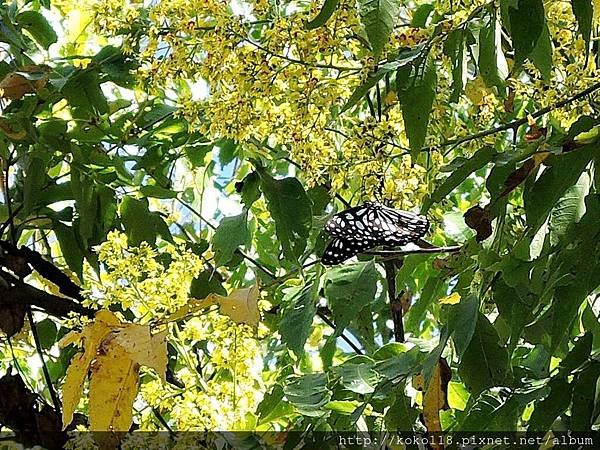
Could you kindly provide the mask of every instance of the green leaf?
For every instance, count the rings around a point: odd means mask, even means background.
[[[411,399],[405,395],[403,391],[404,386],[402,384],[397,388],[397,393],[393,404],[388,409],[384,417],[385,428],[390,431],[405,431],[412,432],[418,416],[419,411],[411,405]]]
[[[343,364],[334,368],[333,371],[341,378],[343,386],[350,391],[360,394],[366,394],[373,393],[380,379],[379,375],[374,369],[374,363],[367,358],[363,357],[356,357],[349,360]]]
[[[546,24],[544,24],[543,29],[533,50],[530,55],[531,60],[535,66],[541,73],[543,78],[546,82],[550,81],[553,66],[552,59],[552,41]]]
[[[561,377],[555,377],[547,384],[551,391],[544,399],[537,401],[530,418],[528,426],[528,431],[533,431],[546,432],[551,429],[553,423],[559,415],[565,412],[569,406],[571,400],[573,385],[568,383],[566,379]]]
[[[345,112],[354,106],[366,95],[368,91],[378,83],[390,70],[384,69],[379,69],[376,73],[370,74],[363,84],[362,84],[355,89],[348,100],[341,109],[341,113]]]
[[[218,158],[222,167],[232,162],[238,155],[239,148],[237,143],[233,140],[229,139],[221,139],[215,144],[218,149]]]
[[[133,73],[137,66],[137,61],[132,57],[123,53],[120,48],[109,45],[101,49],[92,59],[93,63],[98,65],[106,80],[111,81],[118,85],[129,88],[133,87],[136,83],[136,79]]]
[[[71,184],[73,195],[75,199],[78,216],[77,228],[84,247],[87,247],[90,240],[92,239],[94,231],[94,224],[96,220],[96,212],[93,206],[93,200],[95,195],[92,180],[82,171],[72,164],[71,169]]]
[[[451,31],[444,43],[444,53],[450,60],[452,64],[452,92],[449,99],[451,103],[457,103],[459,100],[467,81],[467,54],[465,50],[465,30],[458,30],[456,29]]]
[[[468,346],[465,350],[460,364],[458,370],[460,376],[470,393],[475,396],[484,390],[496,386],[502,386],[507,380],[509,376],[509,356],[506,348],[500,344],[500,339],[495,328],[489,321],[485,315],[479,313],[474,333]]]
[[[597,384],[600,377],[600,362],[594,360],[589,366],[577,375],[574,381],[572,404],[572,414],[570,428],[574,431],[590,431],[596,419],[595,410],[595,406],[597,391]]]
[[[464,416],[461,424],[457,427],[457,431],[490,431],[490,425],[491,419],[496,411],[500,410],[506,403],[509,396],[509,391],[505,388],[493,388],[481,393],[476,399]],[[511,429],[507,427],[505,430]]]
[[[597,152],[599,147],[595,144],[589,144],[581,148],[564,154],[549,156],[543,164],[549,165],[538,178],[530,189],[524,190],[523,197],[528,224],[535,230],[541,226],[552,209],[568,188],[575,184],[583,171]]]
[[[348,401],[334,400],[327,403],[324,407],[324,409],[332,411],[342,415],[349,415],[353,413],[359,405],[359,402],[356,400]]]
[[[259,199],[261,194],[260,187],[260,178],[257,172],[250,172],[241,182],[240,188],[236,183],[236,188],[240,194],[243,202],[246,208],[250,208],[255,201]]]
[[[291,262],[296,262],[303,253],[305,249],[312,225],[312,214],[311,203],[302,185],[296,178],[290,177],[282,179],[274,179],[262,168],[258,171],[261,182],[261,187],[267,201],[267,208],[276,225],[276,233],[282,246],[284,257]]]
[[[287,292],[282,301],[286,306],[283,312],[283,316],[280,323],[279,331],[283,343],[299,358],[304,352],[304,345],[311,332],[313,319],[317,310],[316,302],[314,298],[313,287],[312,283],[307,285],[303,288],[297,287],[292,288]]]
[[[377,288],[378,273],[373,262],[361,262],[339,266],[328,271],[325,279],[324,290],[325,296],[328,300],[331,308],[336,326],[336,334],[339,335],[349,324],[352,319],[356,317],[356,311],[359,311],[374,300]]]
[[[78,118],[88,118],[100,114],[106,114],[108,111],[108,104],[100,86],[99,76],[97,72],[92,70],[80,70],[71,75],[61,90],[67,100],[72,107],[74,115]]]
[[[479,309],[479,300],[475,295],[469,294],[457,304],[451,306],[449,314],[448,325],[458,356],[462,357],[470,343],[476,328]]]
[[[199,299],[204,298],[211,293],[227,296],[227,292],[219,280],[219,276],[217,272],[207,270],[202,272],[194,279],[192,281],[190,285],[190,296]]]
[[[429,17],[434,10],[434,4],[424,3],[419,5],[413,14],[411,22],[411,26],[421,28],[425,28]]]
[[[583,172],[576,183],[567,189],[563,195],[556,203],[550,212],[549,223],[550,241],[551,245],[555,245],[559,243],[567,231],[570,226],[579,221],[586,211],[585,198],[589,192],[591,185],[589,173]]]
[[[438,276],[432,276],[427,279],[419,297],[415,303],[410,307],[404,321],[405,329],[413,333],[418,334],[421,323],[430,305],[438,298],[444,295],[445,287],[444,281]]]
[[[287,400],[295,406],[299,413],[311,417],[319,417],[324,415],[328,412],[323,410],[323,406],[327,404],[331,399],[331,392],[327,386],[327,376],[323,373],[314,373],[305,375],[298,377],[294,376],[288,379],[288,383],[284,387],[284,393]]]
[[[427,204],[434,202],[440,202],[467,178],[469,175],[483,167],[491,161],[497,153],[495,149],[491,146],[485,146],[477,151],[469,158],[452,171],[449,177],[445,179],[441,185],[437,187],[431,195],[431,200]]]
[[[150,197],[162,199],[177,198],[177,193],[169,189],[164,188],[160,186],[154,185],[146,185],[140,187],[140,193],[146,197]]]
[[[375,370],[382,378],[390,380],[397,380],[406,375],[413,375],[419,373],[421,370],[421,365],[428,355],[420,350],[417,346],[398,355],[385,360],[377,361],[374,367]],[[439,355],[437,359],[439,361]]]
[[[398,0],[359,0],[359,13],[369,41],[376,59],[378,58],[389,39],[399,13],[400,6]]]
[[[27,166],[26,174],[23,186],[24,193],[23,196],[23,214],[27,215],[33,210],[39,200],[42,189],[46,182],[47,177],[46,172],[46,163],[42,158],[32,155]]]
[[[398,90],[406,134],[408,138],[412,155],[415,156],[420,152],[424,144],[431,111],[436,92],[437,76],[435,65],[432,60],[428,59],[424,68],[416,68],[415,72],[406,83],[401,83]]]
[[[559,368],[560,366],[559,376],[568,376],[576,369],[588,360],[592,352],[592,346],[593,338],[592,333],[588,332],[577,338],[572,349],[561,362]]]
[[[185,147],[184,152],[188,160],[189,160],[193,167],[203,167],[206,165],[205,161],[205,157],[209,151],[213,149],[213,144],[199,144],[201,145],[187,146]]]
[[[582,36],[586,44],[586,57],[589,52],[589,45],[591,36],[593,15],[594,15],[592,0],[571,0],[573,13],[578,23],[578,31]]]
[[[542,386],[535,385],[513,390],[512,391],[506,388],[493,388],[483,392],[475,401],[464,417],[462,422],[456,431],[498,431],[515,430],[519,419],[526,405],[547,393],[548,389]]]
[[[150,110],[141,115],[137,123],[141,127],[145,129],[150,129],[153,125],[158,123],[173,115],[177,108],[173,106],[162,104],[157,104],[152,106]]]
[[[365,82],[356,88],[348,100],[342,108],[340,114],[348,110],[357,104],[367,93],[373,87],[387,74],[399,69],[399,68],[409,66],[411,62],[420,57],[423,47],[418,46],[413,49],[401,51],[397,57],[392,61],[383,65],[373,74],[369,74]]]
[[[492,8],[488,15],[486,15],[484,25],[479,34],[479,55],[478,64],[480,73],[487,87],[491,87],[495,86],[502,95],[505,91],[505,79],[508,74],[508,67],[502,51],[501,42],[501,28],[496,15],[496,10]]]
[[[58,330],[56,324],[50,318],[46,318],[36,324],[36,328],[40,343],[42,349],[47,350],[49,349],[56,343]]]
[[[325,0],[323,5],[320,11],[317,16],[306,24],[306,28],[310,30],[318,28],[324,25],[330,18],[337,8],[338,0]]]
[[[56,235],[58,241],[61,249],[61,252],[67,265],[82,281],[83,277],[83,260],[84,256],[79,242],[74,229],[65,225],[60,222],[54,222],[53,226],[53,230]]]
[[[29,32],[34,39],[45,49],[48,49],[50,45],[58,41],[57,35],[52,27],[41,13],[34,11],[24,11],[16,16],[16,20],[17,24]]]
[[[130,245],[134,246],[138,246],[141,242],[145,241],[151,245],[155,243],[157,235],[161,235],[166,239],[170,238],[167,225],[158,213],[149,211],[147,199],[138,200],[129,196],[124,196],[121,201],[120,210],[121,219]]]
[[[295,411],[292,405],[283,399],[284,396],[283,387],[277,384],[276,384],[269,393],[265,394],[265,395],[257,408],[257,412],[259,416],[259,425],[261,424],[268,423],[289,415]]]
[[[514,2],[509,1],[508,12],[510,24],[510,29],[515,55],[515,64],[513,71],[519,69],[523,63],[530,55],[543,31],[545,24],[545,16],[543,0],[518,0]]]
[[[222,219],[214,234],[211,244],[215,257],[215,265],[218,267],[222,266],[230,261],[234,253],[237,248],[248,243],[251,237],[247,225],[247,212],[241,214],[236,216],[226,217]]]

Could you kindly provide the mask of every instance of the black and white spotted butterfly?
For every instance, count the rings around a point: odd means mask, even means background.
[[[321,261],[326,265],[338,264],[361,252],[381,245],[392,246],[400,246],[416,241],[425,235],[429,227],[429,221],[423,216],[405,211],[393,209],[376,202],[366,202],[359,206],[340,212],[327,221],[323,229],[334,238],[325,250]]]

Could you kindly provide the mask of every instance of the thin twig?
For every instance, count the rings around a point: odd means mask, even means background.
[[[452,253],[460,251],[463,248],[460,246],[448,246],[446,247],[441,247],[423,248],[404,250],[374,250],[363,252],[364,254],[384,256],[400,256],[412,254],[442,253]]]
[[[329,69],[336,70],[341,72],[346,71],[353,71],[358,72],[362,69],[359,67],[354,67],[338,66],[330,64],[312,63],[289,57],[288,56],[275,53],[250,39],[238,35],[246,42],[252,45],[256,48],[274,57],[282,59],[292,63],[302,65],[306,67],[318,68],[323,69]]]
[[[272,278],[276,278],[278,276],[272,272],[257,260],[244,253],[240,248],[236,248],[235,252],[251,263],[256,267]],[[189,210],[193,213],[210,228],[214,231],[218,228],[213,225],[210,221],[202,216],[199,211],[198,211],[190,205],[177,197],[178,202]]]
[[[169,434],[172,438],[175,434],[173,430],[161,414],[158,408],[152,408],[153,413],[157,419],[165,428],[169,433]]]
[[[521,126],[528,123],[528,117],[530,116],[534,118],[540,117],[556,109],[563,107],[580,99],[600,89],[600,82],[597,82],[586,89],[572,96],[534,112],[526,117],[519,119],[513,121],[488,130],[483,131],[470,135],[459,138],[448,140],[431,147],[425,147],[420,151],[429,151],[434,148],[446,147],[448,146],[457,145],[504,131],[512,129],[516,131]]]
[[[364,352],[357,346],[353,343],[351,339],[342,332],[340,336],[358,355],[364,355]],[[319,318],[320,318],[328,325],[334,330],[334,334],[337,329],[335,324],[322,312],[318,310],[317,314]]]
[[[26,312],[28,320],[34,340],[36,349],[37,352],[42,364],[42,369],[44,376],[53,405],[58,416],[62,415],[61,414],[61,405],[57,394],[52,383],[50,375],[44,358],[42,349],[41,344],[31,309],[30,305],[26,305]]]

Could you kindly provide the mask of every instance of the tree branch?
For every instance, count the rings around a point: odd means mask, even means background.
[[[506,131],[510,129],[516,129],[528,122],[528,117],[525,117],[494,128],[466,136],[445,141],[433,147],[426,147],[421,150],[424,151],[428,151],[434,148],[446,147],[453,145],[459,145],[466,142],[495,134],[499,132]],[[534,118],[542,116],[556,109],[558,109],[576,101],[600,89],[600,82],[597,82],[586,89],[570,97],[541,109],[529,115]]]
[[[396,342],[405,342],[403,319],[403,313],[401,301],[401,294],[396,296],[396,288],[395,284],[396,272],[396,266],[394,261],[385,261],[384,265],[386,276],[388,294],[392,319],[394,327],[394,338]]]
[[[440,247],[422,248],[407,250],[375,250],[363,252],[363,254],[375,255],[384,256],[402,256],[412,254],[442,253],[454,253],[460,251],[462,247],[460,246],[448,246],[444,247]]]
[[[0,269],[0,277],[13,286],[5,288],[0,287],[0,306],[5,304],[10,305],[16,302],[37,307],[44,310],[48,314],[58,317],[66,317],[72,312],[94,318],[95,311],[71,300],[67,298],[54,295],[29,285],[4,270]]]

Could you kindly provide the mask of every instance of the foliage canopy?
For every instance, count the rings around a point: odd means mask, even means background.
[[[589,430],[598,428],[600,216],[599,2],[595,0],[433,0],[427,3],[392,0],[259,1],[183,0],[144,2],[120,0],[33,0],[0,5],[0,99],[0,153],[3,200],[0,211],[0,426],[13,431],[21,442],[60,449],[67,434],[44,435],[40,422],[53,429],[129,430],[133,421],[144,430],[453,430]],[[419,247],[368,252],[342,265],[327,268],[318,261],[329,239],[322,229],[330,214],[370,199],[427,215],[433,227]]]

